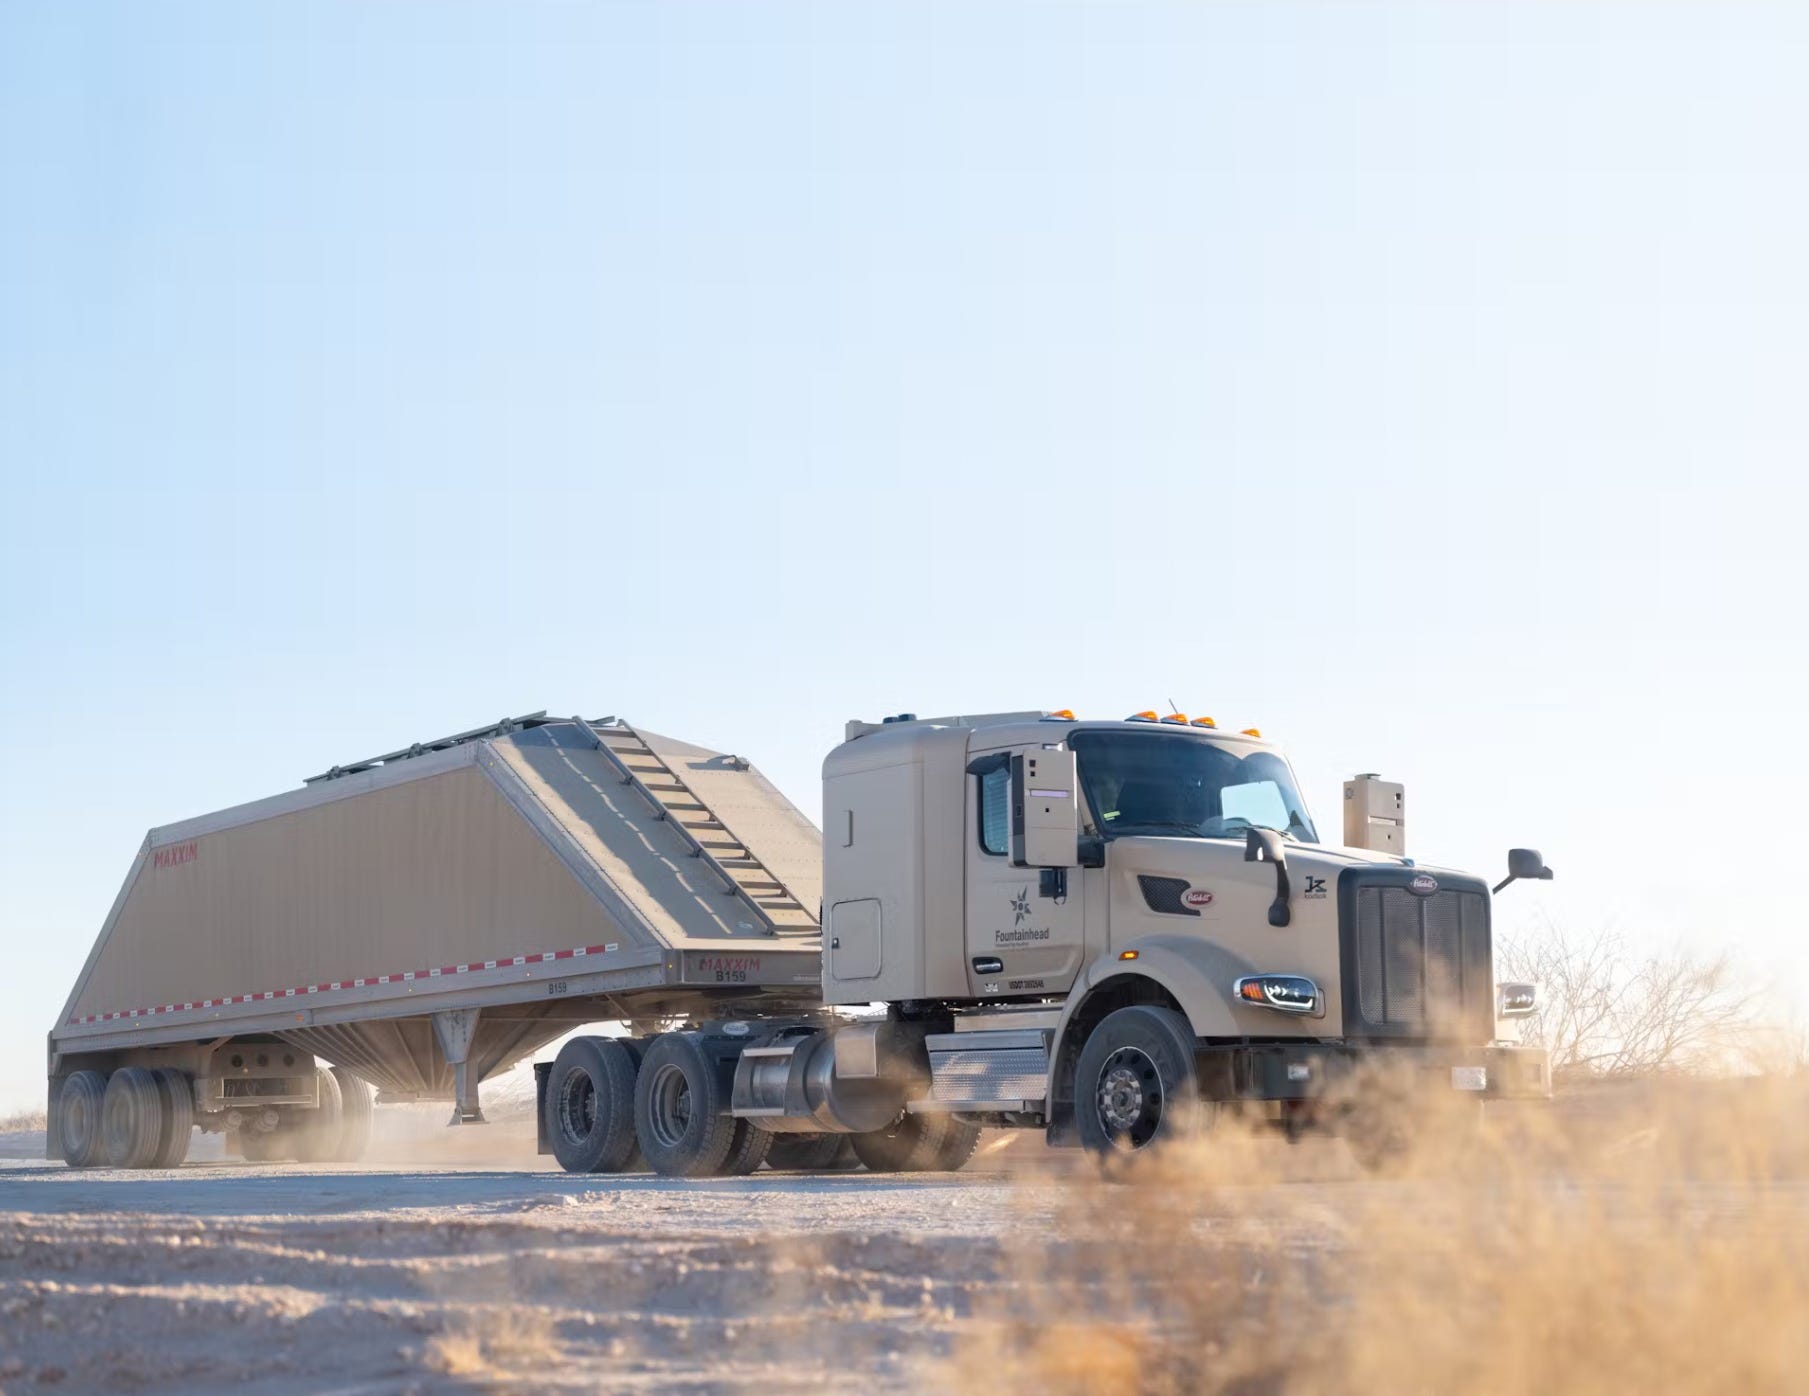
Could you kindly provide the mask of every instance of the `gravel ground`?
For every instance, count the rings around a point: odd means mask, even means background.
[[[74,1171],[42,1160],[42,1135],[0,1137],[0,1392],[295,1393],[563,1392],[759,1393],[939,1391],[937,1368],[980,1313],[995,1318],[1037,1290],[1014,1240],[1052,1238],[1046,1254],[1069,1275],[1088,1270],[1084,1250],[1066,1248],[1062,1179],[1048,1174],[1051,1154],[993,1141],[962,1175],[944,1176],[759,1174],[740,1180],[571,1177],[533,1154],[520,1126],[446,1132],[435,1117],[431,1166],[409,1138],[380,1139],[375,1164],[336,1166],[256,1165],[218,1158],[218,1140],[197,1140],[199,1160],[169,1172]],[[1328,1257],[1342,1245],[1353,1209],[1378,1203],[1417,1215],[1489,1207],[1484,1187],[1364,1179],[1334,1141],[1278,1154],[1277,1182],[1218,1188],[1196,1222],[1202,1251],[1252,1241]],[[1637,1206],[1636,1228],[1673,1226],[1688,1215],[1735,1215],[1750,1205],[1751,1189],[1702,1182]],[[1796,1223],[1809,1222],[1809,1189],[1797,1182],[1778,1189]]]
[[[913,1372],[939,1356],[978,1288],[997,1282],[999,1237],[1007,1226],[1037,1224],[1035,1207],[1000,1173],[923,1178],[762,1174],[750,1179],[679,1182],[650,1177],[575,1178],[531,1162],[530,1168],[194,1164],[168,1172],[80,1171],[17,1157],[0,1163],[0,1390],[184,1392],[427,1392],[456,1389],[657,1392],[894,1390],[913,1386]]]

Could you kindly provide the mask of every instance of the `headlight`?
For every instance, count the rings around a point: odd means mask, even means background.
[[[1324,1000],[1315,982],[1303,976],[1284,974],[1262,974],[1238,978],[1233,985],[1234,995],[1243,1002],[1289,1013],[1323,1018],[1325,1011]]]
[[[1501,983],[1497,989],[1497,1017],[1526,1016],[1536,1010],[1536,985],[1528,983]]]

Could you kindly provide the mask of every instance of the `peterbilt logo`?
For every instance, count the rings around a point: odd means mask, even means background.
[[[1190,888],[1182,894],[1180,900],[1186,906],[1192,908],[1201,908],[1211,905],[1214,900],[1214,895],[1211,890],[1203,888]]]
[[[1415,876],[1408,885],[1408,890],[1414,895],[1424,897],[1432,895],[1438,891],[1440,885],[1434,876],[1422,873]]]

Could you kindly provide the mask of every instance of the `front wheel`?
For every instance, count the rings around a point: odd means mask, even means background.
[[[1136,1005],[1113,1011],[1093,1029],[1081,1052],[1075,1075],[1076,1120],[1082,1145],[1099,1154],[1128,1154],[1162,1146],[1198,1132],[1204,1119],[1195,1064],[1196,1041],[1185,1018],[1175,1010],[1151,1005]]]

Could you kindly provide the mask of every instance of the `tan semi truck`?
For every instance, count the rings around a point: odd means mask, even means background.
[[[968,1160],[983,1127],[1028,1128],[1099,1151],[1137,1151],[1198,1130],[1230,1108],[1299,1131],[1330,1128],[1372,1153],[1397,1136],[1358,1085],[1373,1065],[1461,1099],[1549,1093],[1544,1054],[1508,1043],[1502,1021],[1533,1008],[1531,986],[1495,983],[1487,883],[1406,857],[1401,789],[1366,775],[1346,784],[1344,847],[1322,843],[1284,756],[1258,734],[1150,711],[1119,722],[1034,712],[853,724],[824,763],[821,833],[744,759],[617,722],[526,716],[331,769],[288,794],[151,832],[49,1038],[50,1152],[73,1165],[170,1166],[185,1156],[194,1128],[223,1132],[246,1158],[349,1159],[365,1146],[374,1103],[447,1099],[455,1123],[480,1120],[478,1083],[584,1023],[617,1024],[614,1036],[575,1036],[536,1070],[540,1147],[573,1172],[651,1168],[686,1177],[792,1168],[954,1169]],[[1508,878],[1551,876],[1535,852],[1514,850]]]

